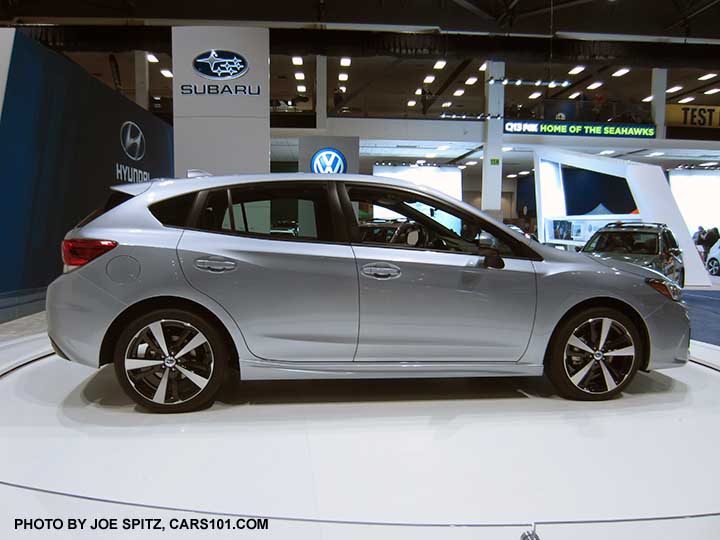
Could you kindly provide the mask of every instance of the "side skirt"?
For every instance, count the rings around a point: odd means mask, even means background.
[[[241,378],[247,380],[292,379],[343,379],[364,378],[369,379],[392,378],[429,378],[539,376],[543,375],[543,366],[511,363],[471,362],[294,362],[250,359],[240,359]]]

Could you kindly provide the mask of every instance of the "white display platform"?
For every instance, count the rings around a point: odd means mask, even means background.
[[[111,367],[97,371],[50,356],[0,377],[0,498],[2,538],[82,538],[80,532],[20,532],[11,530],[14,517],[214,517],[180,510],[274,517],[267,532],[242,533],[264,538],[517,538],[535,521],[540,538],[716,538],[720,520],[720,431],[720,372],[698,365],[638,376],[621,399],[597,403],[570,402],[557,397],[542,378],[454,380],[255,382],[224,390],[222,400],[206,411],[179,415],[151,415],[138,410],[120,390]],[[240,532],[190,531],[164,535],[169,538],[239,537]],[[93,538],[145,538],[138,530],[92,533]],[[711,513],[715,516],[652,521],[657,518]],[[587,519],[606,523],[582,524]]]

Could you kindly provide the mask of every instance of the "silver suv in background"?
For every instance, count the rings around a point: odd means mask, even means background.
[[[607,225],[596,232],[584,246],[582,252],[631,263],[656,270],[684,287],[684,266],[682,252],[674,235],[667,225],[660,223],[630,222],[616,222]]]
[[[49,286],[47,297],[49,335],[59,356],[96,368],[112,363],[120,384],[137,404],[159,413],[187,411],[210,405],[231,369],[244,379],[452,377],[548,375],[561,395],[571,399],[600,400],[619,395],[639,370],[662,369],[684,364],[688,356],[689,322],[678,286],[653,270],[545,247],[513,231],[469,205],[434,190],[399,180],[355,175],[276,174],[166,180],[115,187],[107,205],[68,233],[62,245],[66,272]],[[367,235],[368,229],[378,228],[378,216],[392,216],[403,235]]]

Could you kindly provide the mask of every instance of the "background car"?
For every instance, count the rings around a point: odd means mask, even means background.
[[[471,206],[436,191],[399,180],[353,175],[278,174],[172,180],[116,186],[107,205],[67,234],[62,246],[66,272],[50,285],[47,296],[48,333],[59,356],[94,367],[112,364],[121,387],[141,406],[157,412],[184,412],[209,405],[232,369],[244,379],[538,376],[546,372],[561,396],[582,400],[604,400],[622,393],[638,370],[671,368],[687,362],[690,325],[678,286],[655,272],[635,265],[549,249],[511,230]],[[367,236],[369,228],[401,232],[401,241],[388,242],[388,233]],[[395,224],[373,222],[379,214],[401,216]]]
[[[590,253],[643,266],[657,271],[677,282],[680,286],[684,286],[684,268],[682,252],[674,235],[667,225],[659,223],[625,222],[616,222],[607,225],[596,232],[581,250],[585,253]]]
[[[706,266],[709,273],[713,276],[720,276],[720,240],[712,246],[707,256],[706,262]]]

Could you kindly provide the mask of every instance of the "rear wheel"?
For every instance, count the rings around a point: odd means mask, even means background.
[[[642,343],[639,331],[632,320],[620,311],[610,308],[592,308],[574,315],[562,322],[555,333],[546,358],[546,370],[558,393],[566,398],[580,400],[602,400],[611,398],[619,394],[630,382],[636,374],[642,355]]]
[[[154,311],[130,323],[119,336],[114,352],[114,364],[117,377],[127,394],[138,404],[154,412],[185,412],[199,409],[211,404],[225,377],[228,354],[227,345],[215,327],[193,312],[177,309]]]

